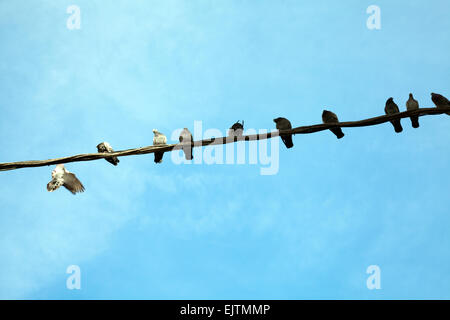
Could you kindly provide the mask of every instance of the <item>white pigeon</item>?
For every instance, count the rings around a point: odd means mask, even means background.
[[[154,136],[153,141],[153,145],[166,145],[167,143],[167,139],[165,135],[161,133],[156,129],[153,129]],[[164,152],[159,151],[154,153],[154,162],[157,163],[161,163],[162,161]]]
[[[110,153],[114,152],[113,148],[111,146],[108,142],[103,142],[97,145],[97,149],[99,153]],[[119,157],[108,157],[104,159],[109,162],[115,166],[120,162],[118,158]]]
[[[192,135],[190,131],[186,128],[184,128],[181,132],[179,138],[180,144],[184,145],[182,149],[185,155],[185,159],[188,160],[192,160],[193,158],[193,148],[194,140]]]
[[[84,192],[84,187],[75,175],[75,174],[71,173],[65,168],[63,164],[57,164],[55,168],[51,173],[52,179],[47,185],[47,189],[50,193],[62,186],[63,186],[67,189],[73,194],[79,193],[80,192]]]

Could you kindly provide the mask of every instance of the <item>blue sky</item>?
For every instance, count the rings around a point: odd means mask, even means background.
[[[62,189],[50,194],[45,189],[52,167],[15,170],[0,173],[0,299],[50,299],[387,299],[450,298],[449,169],[450,117],[441,115],[420,118],[420,129],[412,129],[408,118],[402,121],[404,132],[395,134],[391,124],[344,130],[346,136],[338,141],[330,131],[294,136],[294,149],[287,150],[280,143],[278,174],[262,176],[259,165],[174,165],[167,154],[163,163],[155,166],[152,155],[123,157],[117,168],[102,160],[66,165],[86,186],[86,192],[75,196]],[[229,1],[0,1],[0,162],[43,159],[93,152],[100,141],[109,141],[116,150],[151,145],[153,127],[170,136],[172,131],[202,121],[203,127],[224,130],[241,118],[249,129],[274,129],[274,117],[288,117],[295,126],[320,123],[324,106],[337,113],[342,122],[382,115],[386,99],[392,96],[403,111],[410,91],[423,107],[431,107],[430,91],[450,96],[450,74],[449,1]],[[67,266],[78,265],[81,270],[81,290],[66,289]],[[368,30],[366,7],[374,4],[381,8],[381,30]],[[377,264],[381,270],[381,290],[368,290],[366,268]],[[81,30],[67,29],[67,6],[74,4],[81,9]]]

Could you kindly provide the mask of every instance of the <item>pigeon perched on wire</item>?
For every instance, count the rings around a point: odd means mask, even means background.
[[[417,100],[415,100],[412,93],[409,93],[409,98],[406,103],[406,107],[408,111],[415,110],[419,109],[419,104]],[[419,116],[411,116],[410,119],[411,119],[412,127],[415,128],[419,128]]]
[[[288,130],[293,129],[289,120],[285,118],[280,117],[273,120],[276,124],[276,129],[281,130]],[[287,148],[291,148],[293,147],[292,134],[282,134],[284,135],[280,135],[280,137]]]
[[[392,115],[398,113],[399,113],[399,109],[396,103],[394,102],[392,97],[386,101],[385,109],[385,113],[388,115]],[[396,133],[399,133],[403,131],[401,124],[400,119],[397,119],[390,121],[394,127]]]
[[[114,151],[111,146],[108,142],[103,142],[97,145],[97,149],[99,153],[110,153],[114,152]],[[120,162],[118,158],[118,157],[113,156],[115,157],[108,157],[104,159],[109,162],[115,166]]]
[[[153,144],[154,146],[161,145],[166,145],[167,143],[167,139],[165,135],[161,133],[156,129],[153,129],[154,136],[153,140]],[[163,156],[164,152],[160,151],[158,151],[154,153],[154,162],[157,163],[162,163]]]
[[[431,98],[433,102],[436,106],[438,108],[446,108],[450,107],[450,102],[447,98],[440,94],[432,93],[431,94]],[[446,112],[446,114],[450,115],[450,112]]]
[[[322,117],[323,124],[324,123],[337,123],[339,122],[338,118],[336,114],[332,112],[327,110],[323,110]],[[334,133],[338,139],[340,139],[345,136],[340,127],[335,127],[337,128],[331,128],[330,131]]]
[[[192,135],[190,131],[186,128],[184,128],[181,132],[179,138],[180,143],[184,145],[182,149],[185,155],[185,159],[188,160],[192,160],[193,158],[193,148],[194,140]]]
[[[84,192],[84,187],[82,184],[74,174],[70,172],[65,168],[63,164],[58,164],[52,172],[52,179],[47,185],[47,189],[50,193],[54,191],[60,187],[63,186],[73,194]]]
[[[232,136],[241,137],[243,134],[244,126],[244,122],[242,119],[242,123],[238,123],[240,122],[238,121],[232,125],[228,132],[228,136]]]

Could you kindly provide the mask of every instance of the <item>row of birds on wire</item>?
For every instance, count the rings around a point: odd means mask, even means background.
[[[73,194],[84,192],[85,188],[79,179],[65,168],[63,164],[57,164],[55,169],[51,173],[52,179],[47,185],[47,191],[52,192],[63,186]],[[180,133],[179,140],[186,160],[193,160],[193,148],[194,140],[190,131],[186,127]],[[450,107],[450,103],[447,98],[439,94],[431,93],[431,99],[437,108],[443,108]],[[160,146],[167,145],[167,137],[156,129],[153,129],[154,136],[153,141],[153,146]],[[241,123],[238,121],[229,128],[228,136],[242,136],[244,128],[244,121]],[[386,101],[385,112],[389,116],[400,112],[398,105],[394,102],[392,97]],[[339,122],[337,115],[331,111],[323,110],[322,117],[322,121],[326,124]],[[289,120],[282,117],[273,120],[276,124],[276,129],[281,130],[291,130],[292,126]],[[406,107],[407,111],[419,109],[419,105],[418,101],[414,99],[413,94],[409,93],[409,98],[406,103]],[[97,145],[97,149],[99,153],[110,153],[115,152],[108,142],[103,142]],[[292,134],[284,134],[279,136],[287,148],[293,148]],[[397,134],[403,131],[400,119],[390,120]],[[336,135],[337,139],[344,137],[344,133],[340,127],[329,128],[329,130]],[[161,163],[163,159],[164,151],[156,151],[154,154],[154,163]],[[413,128],[419,128],[419,116],[411,116],[410,118]],[[119,161],[118,157],[114,156],[105,158],[105,160],[117,167]]]

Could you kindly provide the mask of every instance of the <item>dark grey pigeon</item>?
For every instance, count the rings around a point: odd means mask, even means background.
[[[183,147],[183,151],[185,155],[185,159],[188,160],[192,160],[193,158],[193,146],[194,140],[192,135],[190,131],[186,128],[184,128],[181,132],[179,138],[180,143],[186,145],[184,146]]]
[[[433,102],[436,106],[438,108],[445,108],[450,107],[450,102],[447,98],[440,94],[432,93],[431,94],[431,98]],[[450,115],[450,112],[446,113],[446,114]]]
[[[392,115],[398,113],[399,113],[399,109],[396,103],[394,102],[392,97],[386,101],[385,109],[385,113],[388,115]],[[399,133],[403,131],[401,124],[400,119],[398,119],[390,121],[394,127],[396,133]]]
[[[412,110],[416,110],[419,109],[419,105],[417,100],[415,100],[412,93],[409,93],[409,98],[406,103],[406,107],[408,111]],[[411,116],[410,119],[411,119],[412,127],[415,128],[419,128],[419,116]]]
[[[273,120],[276,124],[276,129],[281,130],[288,130],[293,129],[289,120],[285,118],[280,117]],[[291,148],[293,147],[292,134],[286,134],[284,135],[280,135],[280,137],[287,148]]]
[[[238,121],[232,125],[233,126],[229,129],[228,134],[230,136],[235,136],[239,137],[243,135],[244,126],[244,122],[242,119],[242,123],[238,123],[240,122]]]
[[[75,174],[71,173],[67,170],[65,168],[63,164],[58,164],[51,174],[53,179],[47,184],[47,189],[49,192],[53,192],[61,186],[63,186],[73,194],[84,192],[84,187],[75,175]]]
[[[323,124],[324,123],[337,123],[339,122],[338,118],[336,114],[332,112],[327,110],[323,110],[322,117]],[[344,135],[341,128],[339,127],[335,128],[331,128],[330,131],[334,133],[338,139],[340,139],[345,136]]]
[[[114,152],[114,151],[108,142],[103,142],[97,145],[97,149],[99,153],[110,153]],[[114,156],[115,157],[110,157],[104,159],[109,162],[115,166],[120,162],[118,158]]]

